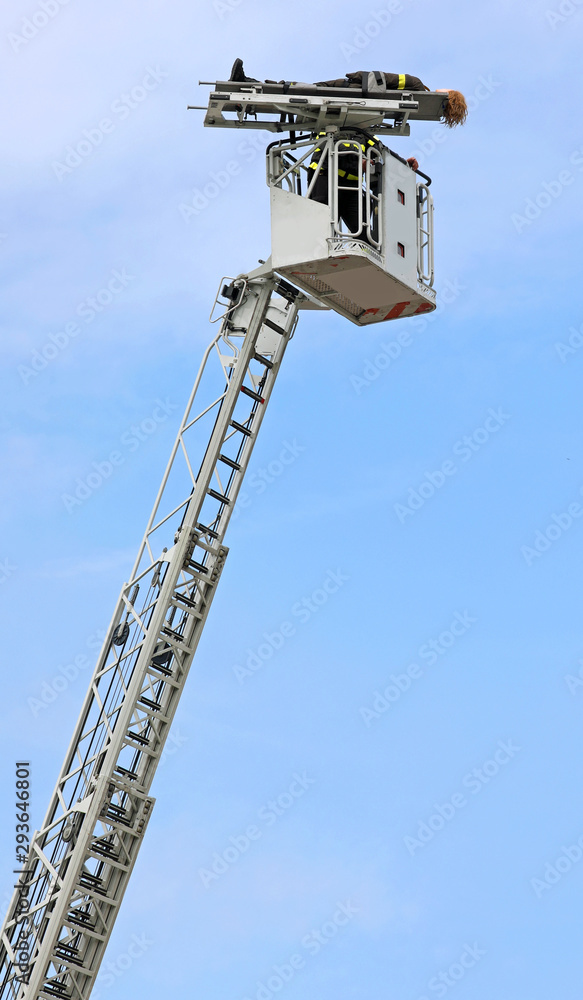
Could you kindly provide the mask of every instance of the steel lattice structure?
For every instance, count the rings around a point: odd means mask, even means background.
[[[240,277],[224,288],[226,307],[219,332],[207,348],[129,581],[123,587],[42,828],[35,835],[0,934],[1,1000],[35,1000],[39,997],[84,1000],[90,995],[154,805],[149,791],[227,555],[223,539],[286,347],[295,329],[302,294],[265,268],[252,275]],[[28,974],[21,978],[15,946],[26,938],[30,957]],[[24,897],[29,901],[24,912],[20,901]]]

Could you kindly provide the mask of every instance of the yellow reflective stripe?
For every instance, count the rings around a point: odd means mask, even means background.
[[[399,76],[398,89],[401,90],[405,88],[406,83],[406,79],[404,74],[399,74]]]
[[[341,177],[345,177],[346,175],[346,171],[341,169],[338,169],[338,175]]]
[[[309,169],[317,169],[319,165],[318,163],[314,162],[312,162],[309,166],[308,170]]]

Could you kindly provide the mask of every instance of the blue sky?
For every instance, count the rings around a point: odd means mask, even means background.
[[[583,878],[582,750],[583,650],[580,622],[583,486],[580,439],[583,310],[579,301],[583,178],[583,135],[578,117],[583,8],[576,0],[464,4],[408,0],[372,5],[236,0],[48,4],[47,24],[39,1],[5,0],[1,16],[3,122],[0,254],[2,261],[2,525],[0,595],[4,607],[0,898],[9,891],[13,836],[13,761],[25,755],[33,764],[33,822],[40,824],[80,708],[99,641],[133,561],[211,327],[206,320],[221,276],[251,269],[269,253],[269,212],[262,151],[269,138],[202,128],[200,80],[224,79],[238,54],[252,76],[315,81],[366,67],[413,73],[433,87],[457,87],[472,99],[468,124],[449,133],[422,122],[394,146],[434,178],[438,311],[430,317],[361,330],[335,315],[302,314],[258,440],[246,489],[250,501],[229,528],[230,555],[154,789],[156,808],[114,932],[98,990],[100,1000],[168,993],[232,999],[411,1000],[450,995],[478,1000],[579,1000],[582,969],[578,925]],[[68,512],[62,496],[119,448],[124,462],[82,505]],[[66,151],[93,135],[91,152],[64,172]],[[134,446],[134,427],[150,419],[162,399],[165,417]],[[212,177],[233,159],[241,168],[215,197]],[[114,279],[112,301],[93,315],[87,301]],[[319,608],[312,599],[332,573],[338,589]],[[123,96],[147,80],[147,98],[130,108]],[[32,375],[32,361],[48,343],[54,358]],[[268,479],[284,446],[295,459]],[[251,676],[236,676],[249,660],[260,665]],[[193,217],[180,207],[204,204]]]

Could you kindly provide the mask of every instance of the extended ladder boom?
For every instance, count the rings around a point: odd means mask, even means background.
[[[298,306],[305,296],[267,269],[234,280],[219,293],[226,302],[220,330],[206,351],[131,577],[124,585],[42,828],[35,834],[0,935],[0,1000],[36,1000],[40,997],[80,1000],[89,998],[155,802],[148,794],[227,555],[223,537],[288,343],[296,327]],[[20,965],[23,953],[30,955],[26,967]]]

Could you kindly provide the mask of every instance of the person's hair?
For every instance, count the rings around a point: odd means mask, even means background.
[[[447,127],[451,128],[460,124],[464,124],[467,118],[468,110],[465,98],[459,91],[453,90],[448,90],[448,98],[443,109],[442,119]]]

